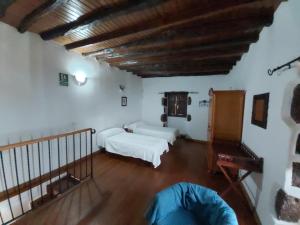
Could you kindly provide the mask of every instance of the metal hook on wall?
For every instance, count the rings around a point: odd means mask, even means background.
[[[285,67],[287,67],[287,69],[291,69],[292,68],[291,64],[295,62],[300,60],[300,57],[297,57],[297,58],[286,63],[280,66],[273,69],[269,69],[268,71],[268,75],[271,76],[272,76],[275,71],[276,73],[276,71],[281,69]]]

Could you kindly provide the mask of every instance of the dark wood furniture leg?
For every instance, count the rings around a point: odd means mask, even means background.
[[[226,170],[222,165],[222,164],[218,162],[217,164],[222,172],[225,176],[228,181],[229,181],[230,185],[225,191],[221,193],[221,197],[223,197],[232,189],[241,196],[244,197],[242,193],[238,190],[237,186],[247,177],[252,173],[252,171],[248,171],[240,178],[236,181],[233,181]]]

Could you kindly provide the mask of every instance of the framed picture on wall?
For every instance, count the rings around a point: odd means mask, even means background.
[[[121,106],[127,106],[127,97],[123,96],[122,98],[121,96]]]
[[[59,74],[59,82],[60,86],[68,86],[69,84],[69,79],[68,74],[60,73]]]
[[[263,93],[265,94],[254,95],[253,99],[252,118],[251,123],[265,129],[267,128],[268,112],[269,97],[269,93]]]

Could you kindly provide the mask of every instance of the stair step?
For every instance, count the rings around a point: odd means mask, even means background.
[[[34,210],[35,209],[46,203],[50,201],[61,194],[62,194],[80,183],[80,181],[69,174],[67,175],[66,175],[59,180],[57,180],[47,185],[46,189],[48,193],[39,198],[31,202],[31,206]]]
[[[47,193],[52,196],[54,197],[65,192],[76,185],[80,183],[80,181],[72,176],[71,175],[67,175],[61,178],[61,179],[54,182],[52,182],[52,184],[47,185]]]

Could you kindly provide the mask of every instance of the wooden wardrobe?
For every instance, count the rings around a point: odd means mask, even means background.
[[[208,165],[209,171],[213,171],[217,170],[216,165],[216,154],[217,154],[212,146],[216,143],[225,143],[240,144],[242,136],[243,122],[245,91],[241,90],[234,90],[230,91],[210,91],[209,123],[208,124],[208,138],[210,147],[209,148],[207,158],[208,156]]]

